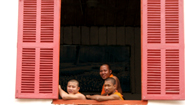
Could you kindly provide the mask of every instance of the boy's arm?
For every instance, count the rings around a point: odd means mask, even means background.
[[[85,100],[86,99],[84,95],[79,93],[78,93],[74,95],[72,94],[66,94],[61,97],[66,100],[71,100],[69,99],[73,100],[80,99],[81,100]]]
[[[96,100],[97,96],[98,97],[102,95],[86,95],[87,98],[91,99]]]
[[[61,97],[64,95],[69,94],[67,93],[62,89],[60,85],[59,86],[59,93]]]
[[[67,100],[72,99],[70,100],[77,99],[81,99],[85,100],[86,99],[84,95],[79,93],[72,95],[74,94],[69,94],[64,91],[60,86],[59,84],[59,91],[60,95],[62,98],[63,99]]]
[[[113,100],[120,100],[120,97],[117,95],[113,95],[115,94],[108,96],[95,95],[91,96],[90,95],[86,95],[87,98],[93,99],[98,101],[102,101]]]

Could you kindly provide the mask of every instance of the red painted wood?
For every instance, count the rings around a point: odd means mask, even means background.
[[[184,72],[184,48],[183,15],[183,0],[142,0],[141,5],[141,18],[142,16],[141,24],[141,28],[142,56],[142,94],[142,100],[169,100],[185,99],[184,90],[184,79],[185,81]]]
[[[59,56],[60,22],[60,12],[61,0],[19,0],[19,12],[18,29],[18,33],[17,56],[17,63],[16,86],[16,91],[15,98],[41,98],[58,99],[58,85],[59,63]]]
[[[126,105],[124,104],[129,105],[147,105],[148,101],[133,100],[129,101],[130,100],[123,100],[125,101],[121,100],[115,100],[103,101],[99,102],[94,100],[65,100],[59,99],[61,100],[53,100],[52,104],[101,104],[102,105],[102,104],[106,105],[104,104],[109,105],[114,105],[119,104],[119,105],[121,104],[124,105],[122,104]]]

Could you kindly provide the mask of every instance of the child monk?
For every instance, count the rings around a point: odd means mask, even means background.
[[[86,97],[81,93],[78,91],[80,90],[79,83],[78,81],[73,79],[73,80],[68,81],[67,88],[67,92],[66,92],[62,89],[60,85],[59,86],[59,93],[62,98],[62,99],[67,100],[78,100],[76,99],[81,100],[86,100]]]
[[[89,95],[86,95],[87,98],[99,101],[114,100],[124,100],[122,97],[121,93],[117,92],[116,89],[116,80],[114,78],[110,77],[108,78],[104,81],[104,85],[105,95],[91,95],[93,96]]]

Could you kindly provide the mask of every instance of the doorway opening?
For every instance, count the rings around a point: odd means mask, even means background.
[[[66,92],[67,81],[71,79],[75,79],[79,81],[80,85],[80,92],[84,94],[100,94],[103,82],[99,74],[99,68],[101,64],[106,63],[110,64],[114,75],[118,77],[122,88],[123,94],[126,100],[141,100],[141,55],[140,24],[140,0],[62,0],[61,9],[61,13],[60,54],[60,64],[59,83]]]

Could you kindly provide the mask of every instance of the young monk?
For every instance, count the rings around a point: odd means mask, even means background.
[[[112,74],[112,72],[111,68],[109,64],[104,64],[100,66],[100,76],[103,77],[101,78],[105,80],[106,79],[110,77],[114,78],[116,81],[116,85],[115,83],[116,89],[117,91],[122,94],[122,90],[120,84],[120,82],[118,78]],[[102,88],[101,95],[105,95],[104,85]]]
[[[62,98],[62,99],[67,100],[74,100],[78,99],[81,100],[85,100],[86,98],[84,95],[79,92],[80,88],[79,86],[79,82],[78,81],[73,79],[73,80],[68,81],[67,88],[67,92],[69,93],[67,93],[62,89],[60,85],[59,86],[59,93]]]
[[[121,93],[117,92],[116,89],[116,80],[114,78],[111,77],[107,78],[104,82],[104,84],[105,96],[101,95],[96,95],[90,96],[92,95],[86,95],[86,97],[91,99],[99,101],[114,100],[124,100],[122,97]]]

